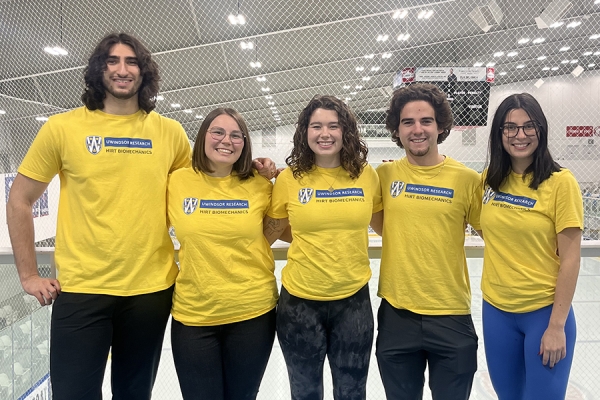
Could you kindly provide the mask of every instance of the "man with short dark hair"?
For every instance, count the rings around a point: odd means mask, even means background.
[[[109,352],[112,346],[112,381],[113,399],[149,399],[161,356],[163,336],[170,310],[174,282],[178,271],[174,259],[173,245],[167,230],[165,194],[168,174],[176,169],[189,165],[191,149],[186,133],[179,123],[153,112],[159,81],[158,68],[149,51],[134,37],[123,33],[107,35],[95,48],[85,72],[86,89],[82,97],[85,106],[51,117],[40,130],[18,170],[7,206],[7,219],[17,267],[24,290],[37,298],[41,305],[53,304],[50,345],[50,369],[54,400],[101,399],[103,376]],[[38,274],[33,242],[34,238],[31,207],[57,173],[61,182],[55,257],[58,279],[41,278]]]
[[[383,195],[383,211],[374,217],[371,224],[374,230],[383,236],[382,255],[378,295],[383,298],[378,314],[378,335],[376,345],[376,355],[387,398],[395,400],[422,400],[425,366],[429,366],[429,382],[434,400],[468,400],[477,366],[477,337],[470,314],[471,292],[464,248],[465,228],[468,222],[478,230],[481,204],[479,192],[480,179],[477,172],[450,158],[439,153],[438,146],[447,138],[453,125],[452,111],[445,95],[436,86],[428,84],[413,84],[395,91],[386,120],[386,128],[391,132],[393,141],[406,150],[406,157],[396,161],[382,164],[378,169]]]

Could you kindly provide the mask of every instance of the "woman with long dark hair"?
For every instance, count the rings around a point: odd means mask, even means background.
[[[548,149],[548,123],[539,103],[529,93],[509,95],[499,106],[492,121],[489,145],[489,164],[483,175],[483,200],[481,223],[485,244],[482,284],[483,298],[483,324],[486,356],[491,380],[500,400],[539,399],[564,399],[573,357],[576,334],[575,319],[571,305],[580,265],[580,249],[583,224],[583,212],[581,192],[573,174],[555,162]]]

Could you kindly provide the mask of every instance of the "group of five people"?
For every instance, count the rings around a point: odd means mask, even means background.
[[[404,158],[372,168],[367,162],[368,147],[360,137],[356,117],[345,103],[332,96],[315,96],[300,113],[293,139],[294,147],[274,185],[275,166],[269,158],[252,161],[251,137],[242,115],[230,108],[217,108],[208,114],[201,125],[192,151],[180,124],[152,112],[158,89],[158,69],[149,52],[134,36],[115,33],[104,38],[92,53],[85,74],[84,107],[51,117],[40,131],[19,168],[7,206],[9,228],[21,284],[45,306],[53,303],[50,366],[54,399],[99,399],[107,356],[112,346],[112,390],[114,399],[150,399],[168,317],[172,315],[171,334],[173,357],[184,399],[256,399],[276,334],[288,369],[292,400],[322,399],[324,358],[330,362],[335,400],[364,399],[374,332],[374,321],[368,285],[371,276],[367,228],[383,236],[376,349],[379,370],[388,399],[422,399],[426,365],[433,399],[468,399],[477,367],[478,339],[470,313],[471,293],[464,244],[466,223],[471,225],[485,240],[483,276],[483,326],[488,367],[499,399],[564,399],[575,342],[575,324],[571,304],[578,273],[583,216],[581,196],[575,176],[554,162],[548,150],[548,124],[538,102],[529,94],[511,95],[500,104],[492,120],[488,164],[483,176],[437,150],[450,133],[454,122],[446,95],[433,85],[413,84],[395,91],[385,121],[393,141],[407,152]],[[61,182],[55,257],[59,280],[37,275],[31,207],[57,173]],[[271,245],[279,237],[290,243],[278,296]],[[173,226],[181,247],[177,267],[167,226]]]

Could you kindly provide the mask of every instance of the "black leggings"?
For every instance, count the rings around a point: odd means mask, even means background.
[[[367,284],[355,294],[345,299],[330,301],[316,301],[299,298],[292,295],[282,286],[277,315],[277,334],[287,366],[293,400],[321,400],[323,396],[323,368],[325,356],[328,358],[332,374],[334,400],[357,400],[366,399],[366,384],[374,332],[374,323],[368,287]]]
[[[215,326],[187,326],[172,319],[171,332],[172,348],[175,366],[184,399],[205,400],[252,400],[256,398],[271,352],[275,334],[275,308],[261,316],[245,321]]]
[[[103,379],[109,352],[112,346],[111,376],[113,400],[150,400],[162,350],[163,337],[171,307],[173,287],[159,292],[126,297],[118,296],[72,293],[62,292],[54,303],[51,321],[50,356],[50,373],[54,400],[101,400]]]

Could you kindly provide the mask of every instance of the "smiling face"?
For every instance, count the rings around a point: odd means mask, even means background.
[[[115,99],[124,100],[134,99],[137,104],[137,94],[142,82],[138,60],[134,51],[130,46],[120,43],[116,43],[110,50],[106,62],[106,66],[103,76],[103,81],[106,91],[106,101],[110,102]]]
[[[221,114],[212,121],[206,133],[204,150],[209,162],[211,169],[215,171],[215,176],[225,176],[230,174],[234,164],[240,157],[245,144],[243,140],[239,143],[232,143],[231,135],[243,137],[243,133],[235,119],[226,114]],[[223,135],[222,139],[215,139],[214,137]]]
[[[439,134],[443,133],[443,129],[439,129],[435,117],[435,109],[426,101],[419,100],[409,102],[403,107],[400,113],[400,121],[397,132],[397,136],[406,151],[406,155],[410,163],[415,165],[428,166],[436,165],[440,162],[437,143]]]
[[[516,136],[509,138],[504,134],[502,134],[502,141],[503,147],[510,157],[513,171],[522,174],[525,170],[533,161],[534,153],[538,146],[539,142],[537,133],[530,136],[526,135],[523,129],[518,129]],[[513,109],[508,112],[504,120],[503,126],[512,125],[520,127],[532,122],[535,123],[524,109]]]
[[[307,133],[307,137],[308,145],[315,155],[315,164],[322,167],[331,168],[336,167],[340,165],[340,152],[343,146],[343,133],[337,112],[329,109],[317,108],[312,114],[309,121]]]

